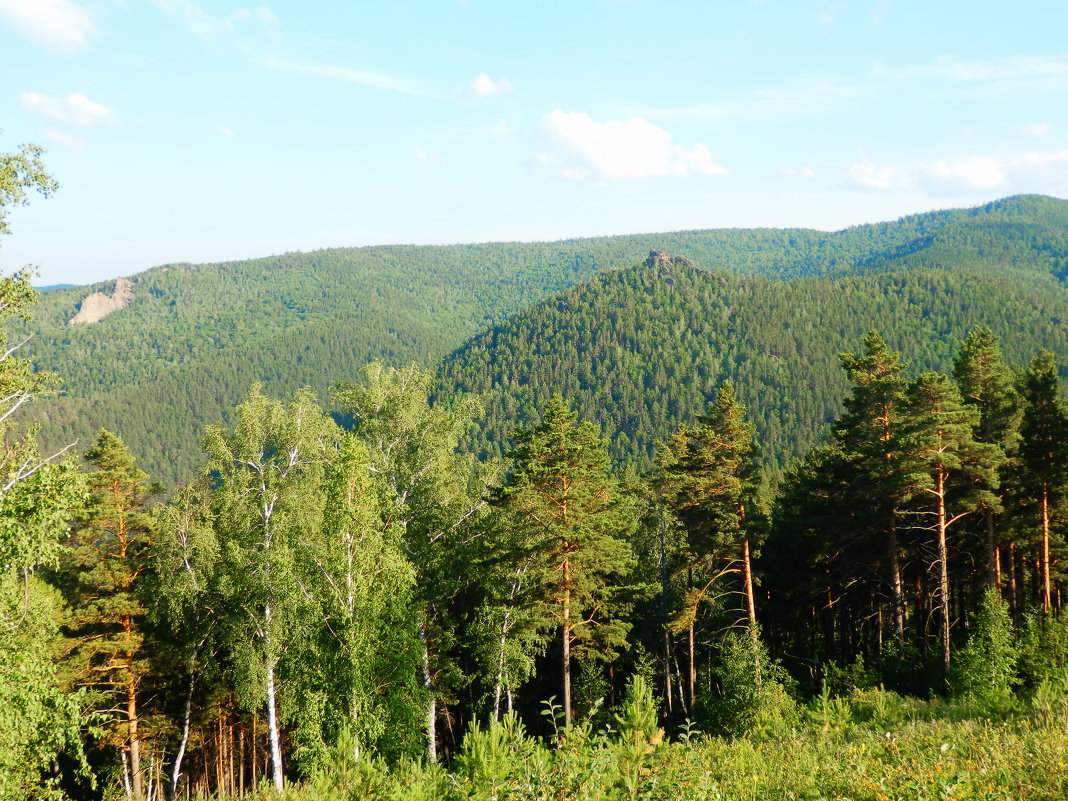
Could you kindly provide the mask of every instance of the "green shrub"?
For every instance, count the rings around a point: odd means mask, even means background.
[[[758,738],[777,734],[795,726],[799,719],[797,707],[787,688],[792,686],[792,680],[779,663],[771,659],[762,643],[748,632],[731,632],[722,640],[717,674],[721,690],[720,697],[700,700],[696,711],[698,720],[709,731],[730,736],[753,736]]]
[[[990,711],[1004,711],[1012,702],[1011,688],[1016,678],[1017,649],[1014,640],[1014,632],[1007,605],[996,591],[987,590],[972,623],[972,630],[966,645],[956,656],[951,674],[950,685],[955,696],[973,702]]]
[[[1025,616],[1019,643],[1019,680],[1024,693],[1032,695],[1043,682],[1058,682],[1068,671],[1068,616],[1055,616],[1034,612]]]

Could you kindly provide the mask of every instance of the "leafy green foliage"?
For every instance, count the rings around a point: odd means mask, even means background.
[[[973,620],[967,644],[957,655],[951,678],[951,686],[955,694],[972,699],[989,707],[1011,700],[1011,690],[1016,678],[1017,648],[1007,603],[996,592],[989,590],[983,595],[980,606]]]

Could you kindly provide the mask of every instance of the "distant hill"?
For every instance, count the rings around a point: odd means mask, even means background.
[[[469,342],[443,362],[438,380],[443,398],[474,392],[486,400],[487,414],[469,444],[482,455],[503,455],[517,423],[529,424],[549,396],[560,391],[587,418],[599,422],[616,460],[649,468],[657,442],[705,410],[721,380],[731,379],[757,427],[765,459],[780,468],[805,453],[839,411],[848,388],[837,354],[861,349],[864,332],[878,327],[892,348],[901,350],[915,373],[925,369],[949,370],[959,344],[973,325],[988,326],[1002,337],[1006,358],[1020,365],[1044,346],[1068,362],[1068,291],[1057,277],[1044,273],[951,264],[941,267],[905,268],[838,277],[779,280],[698,269],[679,260],[651,260],[637,267],[597,278],[544,301]]]
[[[854,347],[864,329],[884,318],[929,340],[923,359],[942,364],[968,321],[1002,316],[997,331],[1016,330],[1020,358],[1042,343],[1064,354],[1052,318],[1068,318],[1062,306],[1068,262],[1068,202],[1037,196],[1019,196],[974,209],[942,211],[831,233],[800,229],[733,229],[581,239],[550,243],[506,243],[436,247],[396,246],[322,251],[219,264],[162,266],[131,277],[131,304],[92,324],[69,326],[82,301],[94,293],[113,296],[115,282],[46,292],[30,325],[32,355],[40,368],[57,370],[65,381],[66,395],[36,406],[43,434],[51,443],[89,442],[101,426],[119,432],[152,475],[168,483],[186,478],[198,460],[198,440],[204,425],[225,417],[254,381],[279,394],[307,384],[322,393],[335,381],[352,379],[369,359],[434,364],[451,353],[441,381],[479,389],[464,363],[483,363],[487,382],[498,381],[495,364],[511,364],[512,357],[483,355],[504,342],[519,355],[534,323],[548,341],[535,340],[528,386],[543,364],[572,357],[554,349],[568,335],[576,347],[589,336],[547,312],[563,303],[590,304],[610,320],[632,320],[646,330],[633,344],[611,344],[636,377],[642,368],[632,362],[649,342],[660,342],[658,359],[667,378],[686,370],[690,341],[708,341],[722,369],[702,368],[682,382],[698,394],[673,399],[657,371],[640,383],[662,399],[661,428],[647,428],[640,417],[612,418],[640,405],[638,389],[601,365],[584,379],[594,391],[628,398],[599,417],[615,437],[615,453],[648,452],[647,440],[672,420],[698,409],[711,386],[736,363],[754,377],[742,395],[752,404],[758,384],[767,382],[783,399],[798,386],[786,363],[795,356],[810,359],[810,348]],[[797,449],[775,425],[808,437],[838,391],[834,376],[819,374],[820,388],[792,412],[797,418],[762,422],[772,452],[785,459]],[[681,270],[668,294],[640,270],[587,281],[641,261],[654,248],[690,260],[698,267]],[[492,404],[526,404],[521,393],[506,402],[506,393],[486,382]],[[771,319],[789,323],[789,335],[772,334]],[[522,382],[522,370],[513,365],[499,375]],[[506,424],[501,421],[486,441],[501,442]],[[698,306],[678,305],[689,288]],[[845,312],[845,297],[857,297],[853,312]],[[562,389],[575,385],[559,368]]]
[[[66,283],[62,283],[60,284],[56,284],[40,286],[35,287],[38,291],[43,293],[59,289],[75,288],[78,285]]]

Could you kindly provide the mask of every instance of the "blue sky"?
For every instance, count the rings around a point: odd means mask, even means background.
[[[433,0],[383,3],[269,0],[266,5],[184,0],[0,0],[0,153],[32,141],[49,149],[44,161],[62,185],[57,195],[11,212],[11,233],[0,245],[0,271],[38,264],[41,283],[89,283],[167,263],[217,261],[336,246],[544,239],[696,228],[794,226],[834,229],[935,208],[970,205],[1022,191],[1068,197],[1068,5],[1062,0],[1016,2],[789,0]]]

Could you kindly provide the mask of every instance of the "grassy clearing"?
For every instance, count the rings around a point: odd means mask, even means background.
[[[673,741],[625,708],[615,719],[617,726],[595,732],[580,724],[550,746],[527,736],[519,722],[508,718],[501,724],[469,733],[463,750],[448,768],[413,763],[391,766],[369,759],[355,760],[340,747],[333,767],[306,785],[292,787],[286,794],[291,801],[482,799],[489,801],[606,800],[610,799],[770,801],[779,799],[878,801],[1054,800],[1068,798],[1068,694],[1040,692],[1028,709],[1005,709],[994,715],[964,703],[905,699],[888,692],[867,690],[843,699],[817,699],[796,725],[782,731],[758,730],[732,740],[691,733]]]

